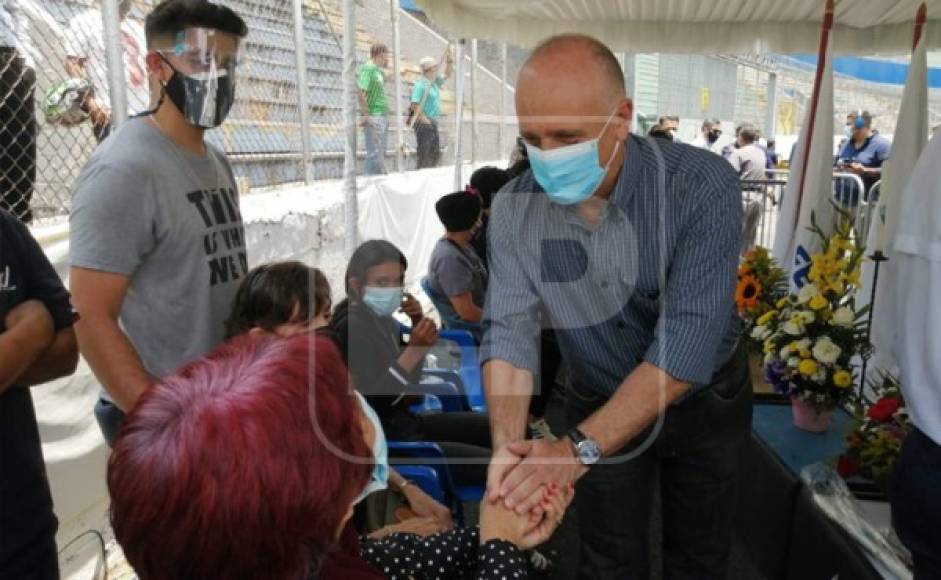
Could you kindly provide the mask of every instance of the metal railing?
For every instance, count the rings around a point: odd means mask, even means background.
[[[764,180],[742,180],[742,187],[744,218],[743,229],[743,250],[751,249],[756,245],[770,248],[774,242],[774,235],[788,181],[788,170],[771,169],[766,172],[771,176]],[[862,177],[854,173],[834,173],[830,199],[843,210],[852,214],[855,228],[861,244],[865,242],[871,225],[881,186],[881,181],[875,182],[867,192]],[[856,198],[841,198],[840,192],[845,192],[848,185],[861,194]]]

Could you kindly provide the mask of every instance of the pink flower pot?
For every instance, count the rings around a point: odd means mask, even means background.
[[[823,410],[816,408],[797,396],[791,396],[791,403],[794,425],[799,429],[810,432],[817,433],[821,433],[827,431],[832,422],[834,410],[830,409]]]

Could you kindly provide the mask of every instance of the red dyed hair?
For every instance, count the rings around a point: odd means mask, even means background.
[[[340,523],[356,495],[365,487],[372,469],[370,449],[366,446],[345,366],[333,342],[309,332],[287,339],[240,336],[205,358],[187,366],[150,389],[126,418],[107,467],[112,525],[127,558],[142,580],[225,579],[266,580],[305,579],[317,573],[321,557],[331,549]],[[335,454],[337,449],[365,461],[348,461]]]

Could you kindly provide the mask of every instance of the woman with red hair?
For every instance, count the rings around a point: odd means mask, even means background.
[[[108,467],[112,525],[127,558],[142,580],[220,579],[277,580],[463,577],[477,569],[478,578],[526,578],[526,565],[521,551],[545,541],[556,527],[571,499],[572,489],[556,490],[545,502],[542,517],[518,516],[500,503],[482,505],[480,529],[458,529],[427,538],[397,533],[382,539],[356,538],[348,524],[354,504],[369,481],[373,465],[371,450],[374,435],[354,398],[340,354],[331,340],[308,333],[286,339],[244,336],[235,339],[205,358],[188,365],[146,392],[128,416],[117,440]]]

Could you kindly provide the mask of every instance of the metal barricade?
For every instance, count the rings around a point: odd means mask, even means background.
[[[743,212],[743,252],[753,249],[757,245],[769,248],[773,243],[773,230],[779,214],[780,202],[783,198],[784,191],[787,181],[782,179],[773,178],[764,180],[742,180]]]
[[[773,170],[767,171],[771,178],[763,180],[742,180],[743,218],[743,252],[751,249],[756,245],[771,247],[774,241],[774,233],[788,181],[788,170]],[[846,182],[858,188],[859,192],[865,192],[865,185],[861,177],[853,173],[834,173],[833,178],[834,185],[830,193],[830,199],[839,207],[851,215],[861,244],[865,242],[881,188],[881,181],[876,182],[865,195],[861,193],[854,203],[847,203],[837,193]]]

